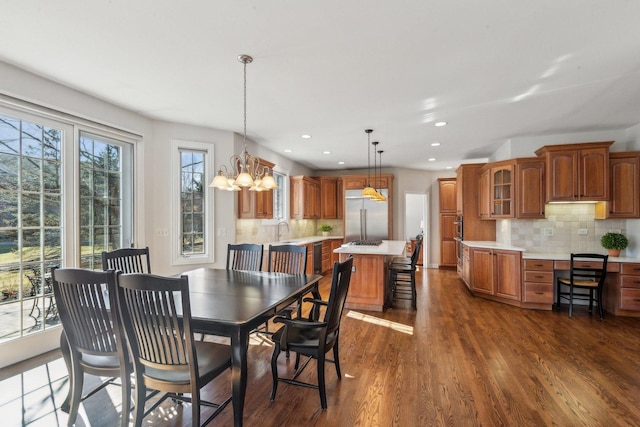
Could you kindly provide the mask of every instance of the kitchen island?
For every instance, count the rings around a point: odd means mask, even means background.
[[[353,267],[350,285],[345,307],[352,309],[375,311],[382,312],[389,305],[390,286],[388,282],[388,261],[395,256],[400,256],[405,252],[406,241],[383,240],[379,245],[357,245],[352,242],[335,249],[333,253],[338,253],[342,262],[350,255],[354,256]]]

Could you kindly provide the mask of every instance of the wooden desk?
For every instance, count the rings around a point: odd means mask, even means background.
[[[194,330],[203,333],[230,337],[232,349],[232,397],[235,426],[242,426],[244,402],[247,382],[247,352],[250,332],[303,295],[313,291],[317,293],[317,284],[323,276],[317,275],[292,275],[277,273],[221,270],[201,268],[183,273],[189,278],[190,298]]]

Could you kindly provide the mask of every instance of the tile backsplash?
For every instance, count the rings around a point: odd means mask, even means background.
[[[610,231],[625,233],[626,220],[620,219],[594,220],[595,204],[591,203],[580,203],[568,204],[547,204],[545,209],[546,213],[546,219],[532,219],[502,220],[497,225],[497,241],[523,248],[528,252],[537,253],[563,253],[580,252],[607,253],[600,243],[602,235]],[[624,256],[624,250],[621,255]]]
[[[272,221],[264,221],[260,219],[236,220],[236,242],[259,243],[269,243],[278,241],[277,230],[277,225]],[[283,240],[294,239],[320,235],[319,227],[323,224],[330,224],[333,228],[331,235],[339,236],[342,235],[342,220],[287,220],[288,230],[285,225],[281,225],[280,231],[283,233],[280,239]]]

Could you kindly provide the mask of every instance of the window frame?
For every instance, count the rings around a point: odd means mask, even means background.
[[[290,183],[289,178],[289,170],[279,167],[276,165],[273,169],[273,175],[278,174],[283,175],[284,179],[283,178],[284,188],[279,189],[282,191],[283,207],[284,216],[281,218],[276,218],[276,197],[273,198],[274,201],[273,212],[274,217],[271,219],[262,219],[262,225],[276,225],[282,221],[290,221],[290,211],[289,207],[290,199],[290,191],[289,187]]]
[[[215,240],[213,220],[214,216],[214,199],[209,184],[212,179],[212,172],[214,168],[214,144],[195,141],[171,139],[171,221],[168,236],[170,240],[172,265],[204,264],[213,262],[215,253]],[[181,154],[181,150],[198,151],[204,153],[204,181],[206,185],[204,193],[204,228],[203,233],[205,240],[203,254],[183,255],[181,247]],[[155,229],[156,236],[164,234],[162,229]]]

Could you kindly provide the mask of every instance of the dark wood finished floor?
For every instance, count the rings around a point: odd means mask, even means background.
[[[327,365],[328,411],[322,411],[316,390],[280,384],[275,402],[269,402],[271,377],[269,364],[272,348],[267,339],[254,338],[249,353],[249,381],[245,411],[245,425],[252,426],[537,426],[640,426],[640,319],[590,316],[584,307],[576,308],[573,319],[568,317],[566,309],[560,312],[525,310],[472,297],[453,271],[427,270],[419,275],[418,312],[413,312],[404,301],[385,313],[348,312],[343,321],[340,343],[343,379],[337,382],[333,365]],[[18,411],[18,402],[23,402],[24,419],[8,425],[66,425],[66,413],[44,410],[43,405],[50,401],[58,408],[67,387],[64,372],[50,376],[51,384],[42,384],[32,400],[17,388],[10,389],[4,384],[25,377],[37,367],[47,367],[48,371],[64,369],[58,354],[54,353],[3,371],[0,386],[0,414]],[[85,403],[78,425],[111,426],[117,423],[119,407],[118,389],[113,390]],[[188,412],[171,402],[146,420],[146,425],[171,426],[189,425]],[[229,392],[229,375],[225,374],[209,388],[205,395],[219,397]],[[232,426],[232,409],[228,407],[211,425]],[[293,357],[289,362],[281,355],[280,372],[292,371]],[[315,382],[315,365],[312,361],[305,378]],[[324,278],[321,288],[326,292],[328,280]]]

